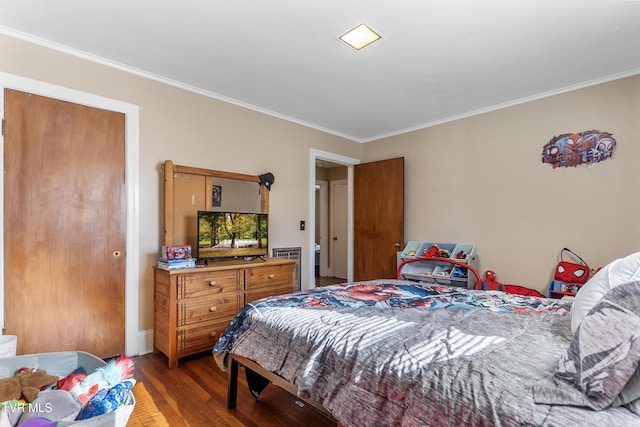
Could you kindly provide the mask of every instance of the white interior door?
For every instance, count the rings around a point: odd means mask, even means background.
[[[330,198],[331,202],[331,257],[331,270],[332,276],[343,279],[347,278],[348,240],[347,236],[348,230],[348,191],[347,180],[331,181],[331,194]]]
[[[320,246],[319,250],[316,249],[316,267],[318,271],[317,276],[324,277],[329,276],[329,264],[328,259],[330,238],[329,237],[329,201],[328,192],[329,186],[327,181],[316,180],[316,201],[315,234],[316,238],[314,243]]]

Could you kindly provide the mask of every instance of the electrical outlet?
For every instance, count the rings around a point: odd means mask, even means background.
[[[304,231],[306,226],[306,224],[304,220],[301,220],[300,223],[300,230]]]

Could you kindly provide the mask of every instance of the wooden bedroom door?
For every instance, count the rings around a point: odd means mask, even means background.
[[[404,243],[404,158],[396,158],[374,162],[354,165],[354,280],[368,280],[382,278],[396,278],[397,270],[397,252],[401,250]]]
[[[18,354],[54,351],[82,350],[104,358],[124,353],[125,345],[125,118],[123,114],[7,89],[5,95],[4,199],[5,307],[5,333],[18,336]]]

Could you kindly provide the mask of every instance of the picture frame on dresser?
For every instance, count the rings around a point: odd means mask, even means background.
[[[215,207],[220,207],[222,202],[222,187],[219,185],[212,185],[212,206]]]

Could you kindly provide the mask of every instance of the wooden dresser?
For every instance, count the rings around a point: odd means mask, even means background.
[[[267,258],[266,260],[238,261],[216,261],[208,266],[190,269],[166,270],[154,267],[154,352],[163,352],[168,358],[170,368],[178,367],[178,358],[211,349],[237,312],[249,302],[269,296],[289,293],[295,290],[295,270],[297,261],[277,258]]]

